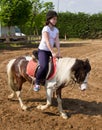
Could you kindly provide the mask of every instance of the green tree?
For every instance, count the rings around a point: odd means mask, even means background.
[[[43,5],[43,12],[45,12],[45,13],[49,11],[47,10],[53,10],[54,8],[54,6],[52,2],[45,2]]]
[[[59,14],[58,27],[60,30],[60,37],[63,38],[64,38],[66,35],[68,39],[68,37],[85,38],[102,38],[102,13],[95,14],[91,15],[80,12],[78,13],[64,12],[60,12]]]
[[[90,16],[89,22],[90,34],[89,38],[95,38],[102,37],[102,13],[97,13],[99,14],[94,14]]]
[[[31,4],[30,0],[1,0],[1,4],[0,2],[1,8],[0,15],[0,19],[2,22],[4,26],[9,26],[7,27],[18,25],[18,26],[21,25],[25,24],[25,23],[29,17],[29,15],[31,11]]]
[[[46,18],[45,20],[46,13],[47,11],[54,8],[54,6],[52,2],[44,2],[46,3],[39,1],[41,0],[31,0],[32,6],[32,10],[30,14],[30,18],[27,20],[26,24],[25,24],[21,27],[23,31],[27,34],[34,35],[32,34],[36,35],[40,35],[42,27],[44,26],[45,22]]]

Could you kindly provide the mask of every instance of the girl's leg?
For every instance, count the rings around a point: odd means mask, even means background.
[[[49,57],[49,53],[48,52],[39,50],[38,57],[40,66],[38,70],[37,69],[36,80],[36,85],[34,85],[38,88],[40,84],[41,80],[45,79],[47,74],[48,69]],[[37,90],[38,92],[38,89]],[[36,91],[36,90],[35,89],[35,91]]]
[[[46,51],[39,51],[38,56],[40,66],[38,70],[37,69],[36,79],[36,83],[39,84],[40,84],[40,80],[47,78],[46,77],[46,76],[48,69],[49,56]]]

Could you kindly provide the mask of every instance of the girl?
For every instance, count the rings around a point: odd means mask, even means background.
[[[50,56],[56,57],[60,57],[60,50],[59,35],[59,31],[55,26],[57,22],[57,18],[58,16],[56,12],[51,10],[51,11],[48,12],[46,16],[46,26],[43,27],[42,32],[42,38],[38,48],[38,56],[39,64],[40,66],[38,70],[37,69],[36,80],[35,85],[33,89],[35,90],[33,91],[39,91],[40,87],[40,83],[41,81],[46,79],[46,77],[48,69],[48,65]],[[57,52],[56,52],[53,50],[54,44],[55,43],[57,50]]]

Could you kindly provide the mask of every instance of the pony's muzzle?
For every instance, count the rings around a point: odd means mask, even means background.
[[[87,83],[85,82],[86,83],[82,83],[80,87],[81,91],[85,91],[87,88]]]

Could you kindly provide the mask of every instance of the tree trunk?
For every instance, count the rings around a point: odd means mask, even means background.
[[[8,30],[6,37],[6,43],[10,43],[10,27],[9,25]]]
[[[67,37],[65,32],[65,40],[67,40]]]

